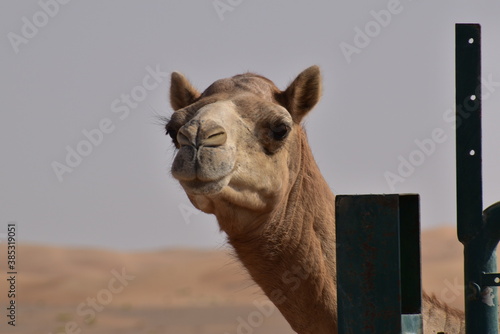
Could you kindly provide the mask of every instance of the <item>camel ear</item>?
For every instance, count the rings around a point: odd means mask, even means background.
[[[288,87],[286,90],[279,93],[278,100],[290,113],[295,123],[299,124],[305,115],[316,105],[320,98],[321,92],[321,78],[319,66],[314,65],[301,72]]]
[[[172,108],[176,111],[189,105],[195,101],[200,95],[197,89],[193,87],[189,81],[180,73],[174,71],[171,76],[170,97],[170,101]]]

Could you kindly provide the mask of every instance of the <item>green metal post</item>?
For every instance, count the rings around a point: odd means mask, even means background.
[[[499,203],[487,209],[483,215],[482,188],[481,108],[481,30],[479,24],[456,24],[456,159],[457,201],[457,221],[458,237],[464,246],[465,307],[466,315],[466,334],[498,334],[498,315],[497,311],[498,299],[495,285],[498,274],[493,274],[496,270],[496,256],[495,251],[500,235],[500,224]]]
[[[400,195],[393,194],[389,195],[336,195],[337,264],[339,270],[337,274],[338,308],[338,334],[374,334],[385,333],[392,334],[409,333],[422,334],[420,263],[419,195],[410,194]]]

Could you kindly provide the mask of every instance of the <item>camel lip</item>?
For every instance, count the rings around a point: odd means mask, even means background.
[[[229,183],[229,175],[215,180],[204,181],[197,178],[193,180],[181,180],[179,181],[181,185],[188,194],[199,195],[215,195],[221,192],[224,187]]]

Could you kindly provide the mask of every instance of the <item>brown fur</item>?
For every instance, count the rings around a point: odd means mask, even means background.
[[[201,95],[190,83],[185,77],[178,73],[174,72],[171,76],[170,99],[171,105],[175,111],[184,107],[192,103],[196,99]]]
[[[172,77],[171,95],[172,106],[176,111],[166,126],[179,150],[173,164],[172,173],[180,182],[193,204],[204,212],[214,214],[238,257],[252,277],[279,309],[296,332],[303,334],[337,333],[337,313],[334,207],[334,196],[322,176],[310,150],[304,130],[300,124],[303,118],[318,102],[321,92],[321,80],[318,66],[313,66],[301,73],[284,91],[280,91],[269,79],[250,73],[216,81],[200,95],[183,76],[176,73]],[[424,296],[426,334],[441,331],[449,333],[463,333],[462,314],[442,304],[433,297]]]

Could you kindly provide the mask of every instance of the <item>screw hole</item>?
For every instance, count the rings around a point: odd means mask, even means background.
[[[472,38],[471,37],[468,41],[469,44],[473,44],[474,43],[474,39]]]
[[[469,154],[471,155],[469,156],[474,156],[475,154],[475,150],[470,150]]]

